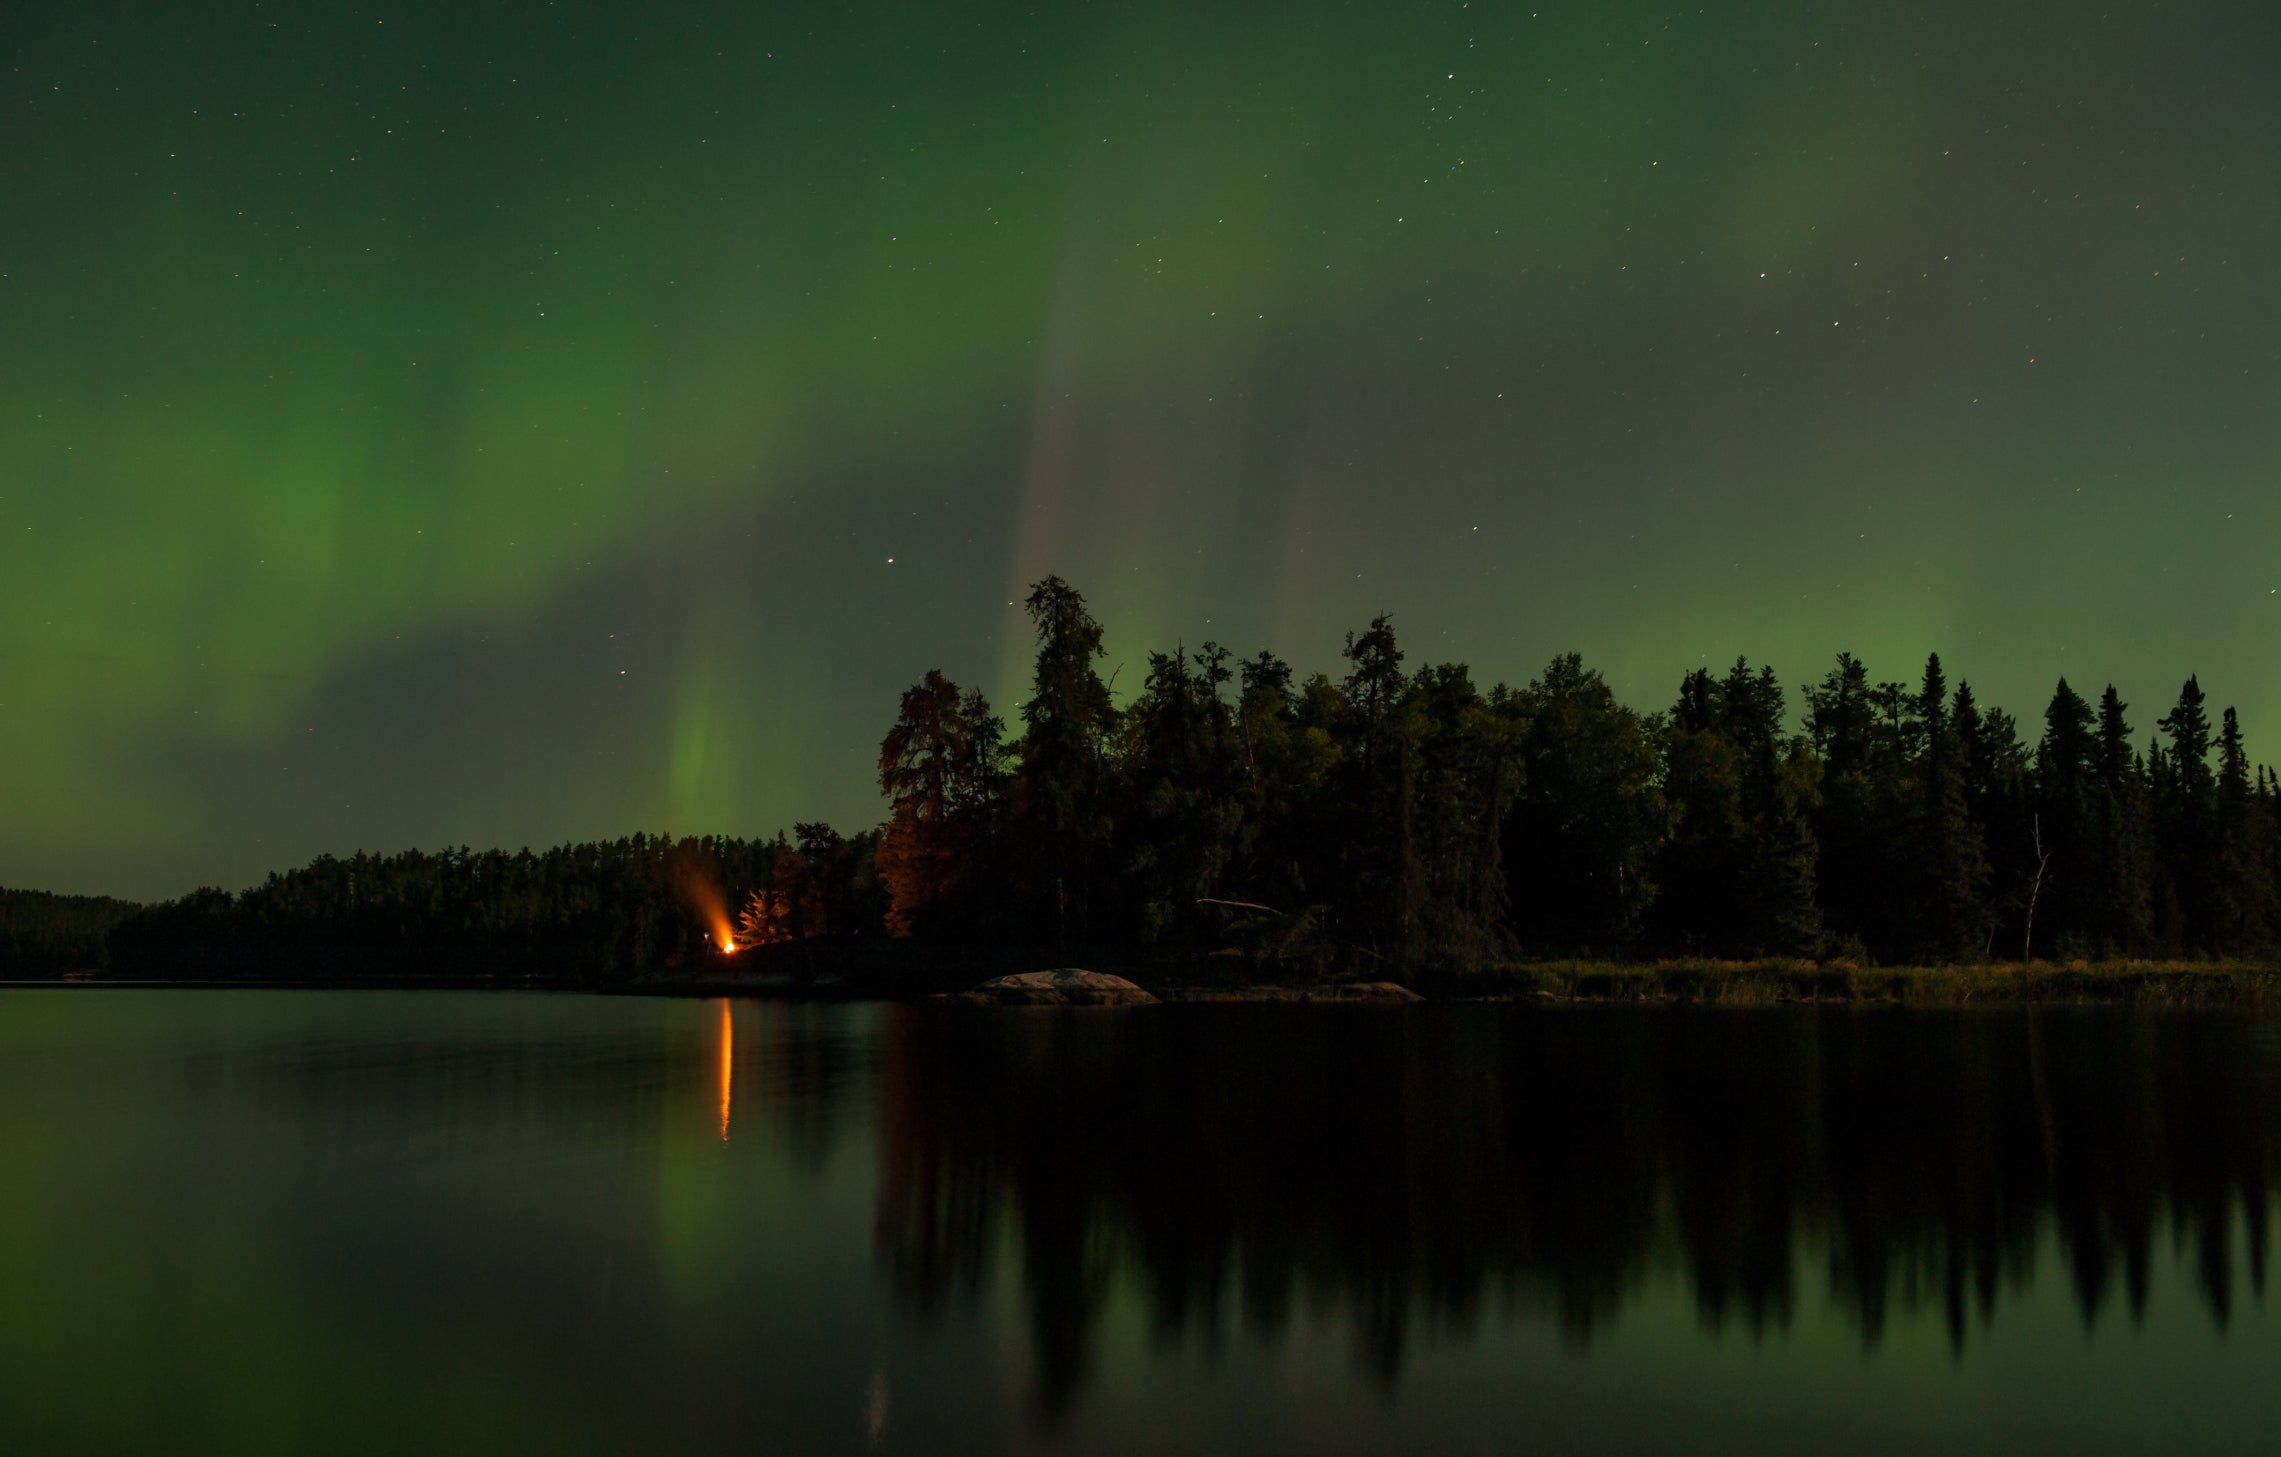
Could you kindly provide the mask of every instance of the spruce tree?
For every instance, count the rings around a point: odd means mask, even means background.
[[[1842,954],[1870,951],[1890,956],[1897,949],[1899,918],[1893,889],[1899,860],[1895,843],[1900,802],[1895,735],[1886,731],[1881,693],[1872,687],[1863,662],[1849,654],[1840,654],[1834,667],[1805,691],[1811,747],[1821,766],[1818,804],[1811,816],[1818,853],[1818,897],[1829,950]]]
[[[2044,945],[2048,839],[2041,832],[2032,790],[2034,777],[2029,752],[2020,741],[2016,719],[2000,709],[1979,709],[1969,684],[1960,682],[1952,701],[1951,717],[1964,771],[1967,814],[1988,861],[1982,912],[1988,918],[1983,947],[2009,954],[2026,946],[2030,900],[2035,900],[2036,946]]]
[[[2212,737],[2203,693],[2196,677],[2186,679],[2175,707],[2158,722],[2170,742],[2154,782],[2153,808],[2162,883],[2158,896],[2158,934],[2173,954],[2204,954],[2212,945],[2217,814],[2215,782],[2208,760]]]
[[[2270,818],[2260,800],[2261,786],[2253,783],[2235,708],[2225,708],[2218,740],[2219,766],[2215,783],[2215,835],[2211,871],[2211,944],[2221,955],[2246,956],[2270,948],[2275,920],[2275,892],[2268,841]]]
[[[1234,857],[1243,807],[1236,788],[1229,711],[1220,691],[1231,676],[1225,651],[1209,643],[1191,659],[1184,649],[1151,653],[1142,691],[1126,714],[1125,781],[1120,787],[1120,896],[1144,943],[1185,940],[1197,926],[1200,901],[1220,896],[1222,878]]]
[[[1240,689],[1234,727],[1237,791],[1245,805],[1236,840],[1232,884],[1241,889],[1234,898],[1267,905],[1282,920],[1298,918],[1308,902],[1320,899],[1320,887],[1310,887],[1308,868],[1329,840],[1317,820],[1328,811],[1322,785],[1338,752],[1327,731],[1310,733],[1301,716],[1302,697],[1295,691],[1290,664],[1264,650],[1239,666]]]
[[[1940,962],[1971,959],[1985,953],[1986,918],[1981,896],[1987,873],[1983,847],[1966,808],[1962,753],[1949,713],[1945,677],[1937,653],[1928,657],[1921,688],[1910,703],[1910,737],[1919,745],[1914,774],[1915,795],[1910,882],[1915,886],[1913,939],[1915,954]]]
[[[1761,954],[1810,955],[1819,947],[1820,923],[1816,895],[1816,852],[1809,819],[1812,775],[1801,770],[1802,749],[1785,734],[1786,697],[1770,666],[1753,671],[1740,657],[1719,687],[1717,730],[1738,751],[1743,839],[1739,867],[1742,879],[1739,900],[1743,950]]]
[[[1113,830],[1109,753],[1117,718],[1108,690],[1093,665],[1104,653],[1102,628],[1089,614],[1083,596],[1055,575],[1036,583],[1025,602],[1038,643],[1031,695],[1021,708],[1025,731],[1019,747],[1020,770],[1018,832],[1032,911],[1044,918],[1033,930],[1048,932],[1059,944],[1088,933],[1091,893]]]
[[[1416,733],[1409,680],[1401,669],[1402,657],[1389,614],[1378,614],[1362,634],[1349,633],[1341,653],[1352,666],[1342,686],[1344,712],[1339,728],[1345,755],[1339,771],[1344,791],[1342,924],[1359,940],[1406,958],[1415,936],[1416,904],[1419,888],[1413,818]]]
[[[1718,685],[1707,669],[1696,669],[1684,675],[1664,744],[1664,788],[1672,818],[1671,831],[1658,856],[1659,893],[1650,913],[1654,939],[1667,950],[1689,954],[1746,955],[1740,915],[1744,827],[1741,751],[1719,731]]]
[[[979,690],[964,690],[938,670],[930,670],[919,684],[904,692],[897,721],[882,741],[878,765],[880,790],[891,806],[874,859],[889,903],[888,928],[896,936],[910,936],[924,919],[942,923],[963,891],[980,879],[979,897],[994,897],[1000,891],[983,873],[993,866],[992,840],[1001,811],[1003,726]]]
[[[2086,865],[2088,949],[2098,955],[2140,955],[2149,948],[2152,931],[2151,846],[2145,765],[2131,746],[2125,705],[2111,683],[2101,697],[2094,757],[2094,787]]]
[[[1518,784],[1519,723],[1498,706],[1510,699],[1501,689],[1485,700],[1462,664],[1438,664],[1420,670],[1412,684],[1416,738],[1412,837],[1417,896],[1414,935],[1421,951],[1438,957],[1475,960],[1507,951],[1507,894],[1498,834]]]
[[[2061,678],[2044,713],[2044,732],[2036,751],[2034,810],[2038,840],[2048,859],[2039,895],[2036,920],[2041,945],[2062,952],[2086,944],[2097,916],[2096,887],[2088,870],[2092,857],[2096,744],[2091,706]]]
[[[1515,708],[1527,724],[1521,735],[1522,787],[1501,837],[1518,938],[1530,947],[1610,956],[1629,949],[1655,896],[1654,861],[1669,828],[1669,814],[1659,781],[1661,716],[1643,716],[1617,702],[1600,675],[1572,653],[1557,657],[1519,696]]]

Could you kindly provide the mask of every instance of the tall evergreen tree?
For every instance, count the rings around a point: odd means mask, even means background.
[[[1786,732],[1787,699],[1770,666],[1752,672],[1740,657],[1722,685],[1720,733],[1741,750],[1742,803],[1748,832],[1743,859],[1746,879],[1741,901],[1747,916],[1747,943],[1759,952],[1793,956],[1812,955],[1818,950],[1822,934],[1818,899],[1818,854],[1811,818],[1818,794],[1819,773],[1806,740]]]
[[[1145,943],[1185,939],[1198,921],[1199,902],[1217,896],[1236,849],[1242,809],[1235,782],[1230,712],[1220,690],[1232,677],[1223,648],[1210,644],[1191,660],[1183,650],[1151,654],[1143,689],[1127,714],[1125,810],[1120,818],[1125,886]]]
[[[1527,724],[1521,735],[1523,787],[1505,824],[1502,841],[1518,938],[1526,946],[1608,954],[1630,947],[1656,891],[1652,864],[1669,827],[1669,815],[1659,783],[1661,716],[1642,716],[1617,702],[1601,676],[1573,653],[1559,657],[1520,695],[1516,708]]]
[[[1988,871],[1983,898],[1984,952],[2016,953],[2026,944],[2030,903],[2044,897],[2045,848],[2033,795],[2034,772],[2030,753],[2020,740],[2016,719],[2000,709],[1981,709],[1968,683],[1959,682],[1949,709],[1963,770],[1966,814],[1984,851]],[[2042,946],[2044,920],[2038,905],[2036,942]]]
[[[1864,663],[1849,654],[1840,654],[1834,667],[1806,691],[1809,739],[1821,765],[1819,803],[1811,818],[1818,848],[1818,892],[1831,952],[1860,955],[1873,948],[1890,953],[1899,941],[1900,918],[1893,890],[1900,863],[1893,828],[1901,815],[1898,692],[1872,688]]]
[[[1047,918],[1043,926],[1059,942],[1088,935],[1091,895],[1114,829],[1109,752],[1117,717],[1108,689],[1094,666],[1104,652],[1102,627],[1088,612],[1083,596],[1056,575],[1035,584],[1024,605],[1036,631],[1037,649],[1031,695],[1020,709],[1025,728],[1019,747],[1020,772],[1015,813],[1031,906]]]
[[[1315,823],[1323,811],[1323,784],[1339,752],[1326,728],[1310,724],[1301,717],[1306,698],[1294,688],[1291,666],[1268,651],[1241,664],[1236,728],[1239,792],[1246,808],[1237,835],[1235,881],[1243,899],[1265,904],[1285,921],[1311,916],[1310,861],[1321,853],[1326,839]]]
[[[1695,669],[1684,675],[1664,743],[1664,786],[1673,826],[1657,857],[1659,892],[1649,915],[1655,941],[1669,950],[1692,954],[1749,955],[1736,913],[1739,900],[1737,889],[1744,837],[1741,752],[1719,732],[1718,684],[1707,669]]]
[[[2044,713],[2045,729],[2036,751],[2035,837],[2046,859],[2040,878],[2036,922],[2042,948],[2057,951],[2079,949],[2092,934],[2099,913],[2098,888],[2089,871],[2094,857],[2094,805],[2099,791],[2092,707],[2061,678]]]
[[[1508,950],[1508,891],[1503,866],[1499,829],[1518,788],[1521,723],[1511,695],[1501,689],[1484,698],[1462,664],[1439,664],[1421,669],[1411,684],[1416,732],[1412,849],[1417,888],[1413,949],[1418,954],[1476,960]]]
[[[1405,956],[1415,937],[1419,878],[1413,818],[1416,727],[1411,683],[1401,669],[1403,659],[1389,615],[1380,613],[1361,635],[1349,634],[1342,652],[1351,668],[1341,687],[1344,713],[1338,730],[1347,750],[1340,768],[1345,821],[1342,923],[1368,943]]]
[[[1950,716],[1945,677],[1937,653],[1928,657],[1921,688],[1910,703],[1910,738],[1920,746],[1915,765],[1916,802],[1912,824],[1910,882],[1914,888],[1915,925],[1913,929],[1914,953],[1939,961],[1966,960],[1985,953],[1986,914],[1981,895],[1988,874],[1982,844],[1966,807],[1963,752]]]
[[[1665,788],[1673,817],[1673,830],[1660,860],[1659,893],[1653,918],[1659,939],[1674,948],[1728,955],[1810,955],[1819,947],[1820,927],[1815,895],[1816,846],[1809,818],[1817,773],[1808,745],[1784,733],[1785,696],[1770,667],[1754,671],[1740,658],[1722,681],[1700,669],[1685,676],[1665,743]]]
[[[930,670],[921,682],[903,693],[897,720],[882,741],[878,766],[880,790],[889,800],[889,812],[876,853],[877,870],[889,900],[888,928],[896,936],[910,936],[923,920],[945,916],[958,893],[994,864],[994,839],[1003,799],[1003,726],[979,690],[964,690],[938,670]],[[996,894],[997,886],[984,881],[983,894]]]
[[[2258,771],[2254,805],[2256,833],[2262,849],[2258,858],[2262,865],[2267,911],[2264,943],[2258,954],[2269,956],[2281,954],[2281,781],[2269,766],[2261,766]]]
[[[2184,682],[2176,706],[2158,722],[2170,744],[2152,766],[2153,814],[2158,855],[2157,934],[2173,955],[2206,952],[2211,944],[2214,904],[2214,862],[2217,832],[2216,786],[2208,760],[2211,736],[2205,696],[2194,676]]]
[[[2261,784],[2253,784],[2236,710],[2225,708],[2218,740],[2219,764],[2215,782],[2215,833],[2211,869],[2210,906],[2212,948],[2225,955],[2244,956],[2271,949],[2277,919],[2270,842],[2271,819],[2260,802]]]
[[[2152,937],[2151,846],[2145,763],[2132,749],[2126,707],[2112,684],[2107,685],[2100,702],[2094,768],[2096,785],[2085,878],[2088,882],[2088,950],[2097,955],[2134,955],[2146,952]]]

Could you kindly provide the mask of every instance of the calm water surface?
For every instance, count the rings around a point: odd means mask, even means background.
[[[2281,1176],[2281,1021],[2201,1013],[1262,1007],[977,1011],[480,994],[0,991],[0,1451],[37,1453],[472,1452],[2271,1452],[2281,1440],[2281,1330],[2265,1297],[2270,1190]]]

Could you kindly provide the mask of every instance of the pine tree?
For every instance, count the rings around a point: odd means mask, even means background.
[[[1341,687],[1344,711],[1339,727],[1344,753],[1341,769],[1345,818],[1342,924],[1367,942],[1405,958],[1415,938],[1419,875],[1413,818],[1417,735],[1411,683],[1400,667],[1404,656],[1397,642],[1390,614],[1379,614],[1362,634],[1348,634],[1342,654],[1352,666]]]
[[[2096,888],[2091,876],[2093,806],[2097,788],[2092,708],[2062,677],[2044,713],[2045,729],[2036,751],[2035,816],[2039,842],[2050,858],[2041,885],[2036,921],[2041,946],[2063,951],[2085,945],[2097,915]]]
[[[1986,915],[1981,896],[1987,873],[1983,847],[1966,807],[1963,756],[1950,716],[1944,674],[1937,653],[1928,657],[1921,688],[1910,703],[1910,738],[1921,747],[1916,757],[1911,876],[1915,888],[1913,941],[1916,954],[1943,962],[1969,959],[1985,953]]]
[[[1676,948],[1734,956],[1814,954],[1820,943],[1820,919],[1815,897],[1816,846],[1809,817],[1815,777],[1809,749],[1783,732],[1786,698],[1770,667],[1753,670],[1742,658],[1716,683],[1704,669],[1685,676],[1665,744],[1665,788],[1675,823],[1663,856],[1655,918],[1660,938]]]
[[[1737,913],[1743,833],[1741,752],[1718,731],[1718,685],[1706,668],[1684,675],[1664,743],[1664,787],[1673,825],[1658,857],[1659,892],[1650,914],[1655,940],[1669,950],[1691,954],[1746,955]]]
[[[940,918],[960,891],[991,861],[992,840],[1001,811],[1003,726],[979,690],[964,690],[938,670],[932,670],[901,699],[898,718],[882,742],[878,767],[880,788],[891,804],[876,854],[877,870],[889,901],[888,928],[894,936],[910,936],[923,919]]]
[[[2170,743],[2152,780],[2154,820],[2161,882],[2158,894],[2158,934],[2174,954],[2196,954],[2208,951],[2214,926],[2214,862],[2217,832],[2216,786],[2208,761],[2212,734],[2198,677],[2188,677],[2175,707],[2158,722]]]
[[[1108,691],[1093,665],[1104,653],[1102,628],[1091,616],[1080,593],[1054,575],[1036,583],[1025,603],[1038,643],[1031,695],[1020,710],[1026,730],[1020,743],[1017,830],[1033,907],[1044,912],[1058,942],[1088,934],[1091,894],[1113,831],[1109,752],[1117,716]]]
[[[1652,865],[1669,828],[1669,815],[1659,782],[1661,716],[1644,717],[1618,703],[1602,678],[1574,653],[1558,656],[1518,697],[1514,708],[1527,724],[1521,735],[1522,788],[1501,835],[1518,938],[1526,945],[1610,955],[1629,947],[1656,892]]]
[[[1886,730],[1882,700],[1890,696],[1872,688],[1864,664],[1849,654],[1840,654],[1833,669],[1805,691],[1812,748],[1821,765],[1818,807],[1811,814],[1818,851],[1818,896],[1830,951],[1855,955],[1873,948],[1889,953],[1899,941],[1894,887],[1899,861],[1894,837],[1900,810],[1897,712],[1892,730]]]
[[[1960,682],[1953,697],[1950,715],[1963,768],[1966,812],[1986,856],[1984,952],[2026,947],[2031,899],[2035,903],[2035,945],[2044,945],[2048,838],[2039,822],[2032,791],[2034,776],[2029,752],[2020,740],[2016,720],[2002,709],[1980,709],[1969,684]]]
[[[2256,949],[2256,954],[2269,958],[2281,954],[2281,780],[2270,767],[2260,767],[2255,803],[2255,831],[2260,848],[2257,860],[2261,864],[2267,911],[2263,944]]]
[[[1191,660],[1181,648],[1170,654],[1151,653],[1143,690],[1125,716],[1128,738],[1120,823],[1122,883],[1138,917],[1142,941],[1152,943],[1187,937],[1197,920],[1199,902],[1216,896],[1235,850],[1242,808],[1234,782],[1229,711],[1220,690],[1231,677],[1225,650],[1209,644]]]
[[[1411,683],[1416,739],[1412,841],[1417,892],[1414,910],[1417,951],[1438,957],[1477,960],[1509,951],[1507,894],[1498,829],[1517,789],[1520,724],[1504,707],[1512,700],[1502,688],[1485,699],[1462,664],[1438,664],[1421,669]]]
[[[2214,949],[2225,955],[2247,956],[2271,947],[2275,922],[2275,890],[2268,842],[2271,819],[2260,800],[2263,784],[2253,784],[2235,708],[2224,709],[2218,743],[2220,761],[2215,783],[2215,835],[2211,871],[2211,941]]]
[[[2093,768],[2094,782],[2085,868],[2087,949],[2099,955],[2137,955],[2149,949],[2152,930],[2150,829],[2147,816],[2147,786],[2144,762],[2132,751],[2125,705],[2111,683],[2105,689],[2100,704]]]
[[[1322,783],[1337,752],[1328,733],[1310,734],[1302,723],[1290,665],[1264,650],[1240,666],[1240,688],[1235,727],[1238,790],[1245,807],[1235,846],[1234,884],[1241,888],[1240,899],[1266,904],[1287,920],[1301,916],[1310,896],[1305,863],[1311,851],[1319,850],[1323,836],[1311,832],[1313,819],[1321,813]]]

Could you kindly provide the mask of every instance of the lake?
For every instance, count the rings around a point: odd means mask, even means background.
[[[1408,1452],[2226,1452],[2271,1450],[2281,1433],[2281,1331],[2266,1296],[2272,1197],[2281,1176],[2281,1020],[2244,1015],[2053,1009],[1224,1006],[1008,1010],[474,993],[0,990],[0,1449],[13,1453]]]

